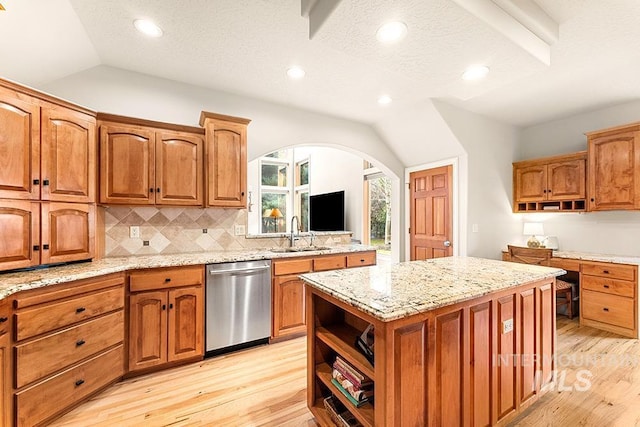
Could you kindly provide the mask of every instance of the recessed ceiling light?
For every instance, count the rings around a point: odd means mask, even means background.
[[[379,97],[377,102],[381,105],[387,105],[391,103],[392,102],[392,98],[387,95],[383,95]]]
[[[158,26],[154,23],[148,20],[144,19],[135,19],[134,24],[135,28],[140,32],[148,36],[153,37],[161,37],[163,34],[163,30]]]
[[[300,79],[305,76],[305,72],[302,68],[295,66],[293,67],[292,67],[287,70],[287,74],[290,78],[295,79]]]
[[[487,75],[489,71],[489,67],[482,65],[475,65],[468,67],[465,71],[462,76],[463,79],[469,81],[478,80],[483,78]]]
[[[376,37],[380,42],[385,43],[391,43],[396,42],[402,39],[407,35],[408,29],[406,25],[402,22],[396,21],[392,21],[394,22],[389,22],[383,25],[378,29],[376,33]]]

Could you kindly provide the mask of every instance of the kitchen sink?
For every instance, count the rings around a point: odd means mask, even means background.
[[[312,246],[309,246],[305,247],[286,247],[274,248],[270,249],[271,252],[280,253],[294,252],[298,252],[317,251],[331,249],[328,247]]]

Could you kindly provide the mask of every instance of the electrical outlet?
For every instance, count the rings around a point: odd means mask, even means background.
[[[138,226],[130,226],[130,230],[129,228],[130,234],[129,232],[130,238],[140,238],[140,227]]]
[[[505,334],[506,334],[513,331],[514,324],[513,323],[513,318],[505,320],[502,323],[502,333]]]
[[[246,232],[245,225],[234,225],[234,234],[237,236],[241,236],[246,234]]]

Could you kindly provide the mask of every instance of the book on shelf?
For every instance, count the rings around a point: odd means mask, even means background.
[[[360,407],[366,403],[370,401],[368,400],[358,401],[347,391],[343,388],[341,384],[334,378],[332,378],[331,381],[334,386],[348,399],[350,403],[354,405],[356,407]]]
[[[362,334],[356,337],[355,342],[355,346],[358,351],[363,354],[368,361],[374,366],[374,328],[373,324],[369,324]]]
[[[361,425],[351,412],[338,400],[333,397],[333,395],[328,397],[323,400],[324,406],[335,425],[339,427],[360,427]]]
[[[372,385],[373,381],[360,372],[345,361],[338,355],[333,365],[333,368],[338,370],[341,373],[358,389]]]
[[[346,391],[358,402],[364,401],[368,401],[372,400],[374,390],[373,389],[373,384],[366,389],[361,388],[357,388],[336,369],[333,369],[332,374],[332,378],[338,381],[342,387]]]

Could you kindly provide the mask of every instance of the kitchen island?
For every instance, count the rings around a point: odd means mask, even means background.
[[[555,346],[555,277],[565,272],[561,269],[466,257],[451,257],[430,260],[301,275],[306,284],[307,305],[308,405],[320,425],[333,425],[324,401],[330,396],[339,401],[364,426],[468,426],[505,424],[553,386]],[[332,383],[332,369],[337,356],[373,383],[373,400],[357,407]],[[371,324],[374,330],[373,364],[354,347],[355,340]]]

